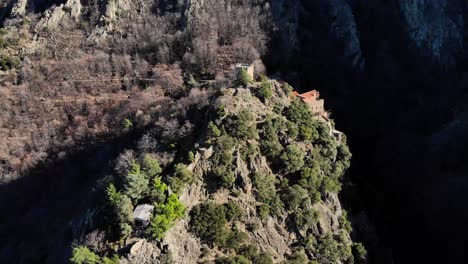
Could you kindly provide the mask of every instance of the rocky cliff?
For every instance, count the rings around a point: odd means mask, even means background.
[[[457,199],[463,191],[453,182],[464,182],[467,173],[458,166],[440,165],[439,161],[446,162],[445,156],[460,156],[462,152],[450,148],[433,152],[434,144],[439,148],[447,143],[448,133],[459,139],[453,125],[462,124],[466,102],[466,37],[468,32],[466,26],[466,1],[318,1],[276,1],[275,18],[282,32],[277,46],[295,52],[297,56],[274,56],[270,65],[273,69],[284,72],[290,81],[307,89],[311,83],[319,86],[333,106],[335,117],[350,137],[355,156],[351,173],[355,179],[362,178],[361,186],[367,185],[361,192],[367,200],[367,209],[375,218],[386,248],[393,248],[397,263],[410,263],[421,260],[421,255],[426,262],[445,261],[458,262],[465,258],[460,247],[466,233],[455,235],[455,229],[443,229],[434,236],[428,235],[434,227],[449,223],[456,219],[467,219],[454,211],[467,211],[459,207],[455,209],[448,205],[447,199]],[[436,246],[440,240],[449,240],[454,242],[441,250]],[[413,244],[422,245],[423,251],[414,251]],[[403,236],[409,238],[407,243],[400,240]],[[420,197],[420,191],[428,194]],[[286,59],[290,64],[282,64]]]
[[[371,213],[384,244],[381,248],[385,257],[392,248],[398,263],[411,263],[423,256],[429,260],[463,259],[462,247],[465,235],[452,221],[457,218],[462,224],[467,215],[453,213],[467,210],[448,206],[447,196],[463,197],[466,172],[457,158],[449,161],[446,157],[459,157],[464,150],[454,145],[463,141],[463,126],[466,101],[466,2],[460,0],[376,1],[345,0],[281,1],[161,1],[11,0],[0,3],[1,38],[0,135],[5,141],[0,147],[0,180],[6,183],[29,174],[32,168],[66,157],[71,149],[80,151],[88,145],[152,125],[160,116],[170,116],[169,111],[180,111],[175,102],[180,99],[193,100],[187,92],[191,75],[199,79],[223,79],[232,63],[263,59],[271,73],[277,73],[300,90],[318,87],[332,110],[339,127],[348,133],[355,157],[351,174],[363,187],[357,200],[353,190],[344,193],[357,215],[355,220],[371,230],[363,209]],[[433,236],[426,235],[440,225],[447,227]],[[424,250],[414,253],[411,246],[422,242]],[[435,246],[441,240],[453,242],[441,249]],[[176,121],[167,126],[180,128],[184,126]],[[35,188],[31,195],[40,195],[40,188]],[[375,237],[375,232],[364,231],[368,237]],[[425,222],[429,211],[433,221]],[[432,193],[438,193],[439,200],[434,200]],[[423,196],[418,195],[421,189],[426,190]],[[448,168],[455,163],[456,170]],[[455,143],[447,138],[457,138]],[[239,160],[239,165],[249,162]]]
[[[263,85],[269,84],[272,94],[267,100],[255,96],[260,88],[258,84],[245,88],[223,88],[212,100],[210,109],[205,115],[214,117],[194,145],[192,161],[186,167],[194,177],[186,187],[180,193],[180,200],[187,210],[187,219],[176,220],[159,242],[154,241],[146,247],[142,239],[130,244],[130,254],[123,254],[123,263],[151,263],[161,258],[161,251],[170,254],[173,263],[195,263],[201,261],[221,263],[239,258],[257,262],[243,251],[245,247],[256,248],[265,256],[264,261],[283,262],[297,257],[314,259],[320,262],[347,263],[353,258],[351,251],[350,227],[337,195],[340,188],[336,181],[342,177],[350,158],[345,141],[338,142],[333,137],[325,120],[312,120],[314,139],[305,137],[301,128],[298,136],[294,126],[304,120],[295,120],[292,114],[283,114],[293,110],[287,87],[274,81],[264,81]],[[237,208],[237,216],[215,233],[216,240],[208,239],[205,234],[196,228],[200,224],[194,211],[208,204]],[[278,129],[280,143],[277,147],[284,150],[282,156],[270,156],[269,146],[276,143],[275,139],[263,136],[269,129]],[[235,232],[236,236],[228,239],[228,244],[217,240],[224,236],[224,232]],[[217,218],[211,218],[208,226],[216,230]],[[174,186],[173,176],[166,176],[170,186]],[[287,152],[292,148],[296,149],[296,154]],[[289,123],[288,129],[284,126],[283,122]],[[310,115],[307,108],[303,105],[305,112]],[[296,100],[292,105],[302,103]],[[157,152],[150,155],[160,156]],[[273,128],[272,123],[279,127]]]

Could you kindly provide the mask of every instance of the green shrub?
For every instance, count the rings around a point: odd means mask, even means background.
[[[310,192],[317,191],[319,190],[322,184],[322,177],[320,169],[320,167],[317,161],[313,160],[310,165],[312,166],[310,167],[306,167],[301,170],[300,175],[298,182],[302,187],[306,189]]]
[[[344,170],[347,170],[350,166],[350,162],[352,155],[350,151],[348,146],[347,146],[346,142],[342,142],[337,148],[337,156],[336,158],[337,162],[341,163],[343,167]]]
[[[337,263],[340,257],[340,253],[338,248],[339,244],[333,238],[331,234],[327,234],[318,238],[317,243],[316,252],[315,250],[317,261],[322,264],[332,264]]]
[[[213,137],[220,137],[221,135],[221,131],[214,123],[210,121],[208,125],[208,137],[212,138]]]
[[[123,125],[125,129],[129,129],[133,127],[133,124],[131,120],[127,118],[125,119],[124,120]]]
[[[214,176],[216,177],[218,181],[218,185],[225,188],[231,188],[235,182],[236,178],[235,172],[231,169],[231,166],[228,166],[220,165],[216,167],[215,167],[213,171]]]
[[[252,83],[253,80],[252,79],[249,75],[246,69],[240,69],[238,73],[236,83],[237,81],[237,85],[246,86],[247,86]]]
[[[262,82],[259,89],[257,91],[257,95],[260,99],[265,100],[269,99],[273,96],[273,92],[271,82],[267,80],[266,81],[262,81]]]
[[[284,194],[282,195],[282,199],[285,204],[289,210],[294,210],[298,209],[302,205],[305,200],[309,198],[307,190],[306,190],[299,185],[295,184],[295,185],[288,187]]]
[[[104,264],[119,264],[119,259],[118,255],[114,255],[110,257],[106,256],[103,258],[102,259],[101,263]]]
[[[227,128],[230,135],[239,139],[244,140],[257,138],[258,134],[255,121],[253,114],[249,111],[243,108],[237,115],[231,115],[226,121]]]
[[[271,199],[272,195],[276,193],[276,187],[275,189],[276,180],[275,175],[269,174],[265,175],[257,172],[253,176],[252,182],[255,189],[255,192],[257,200],[264,203],[268,203]]]
[[[336,180],[331,179],[327,177],[324,177],[322,184],[322,192],[323,194],[328,193],[338,193],[341,189],[341,183]]]
[[[287,121],[286,123],[287,131],[287,135],[292,139],[296,139],[299,134],[299,130],[296,124],[290,121]]]
[[[289,120],[297,124],[299,124],[306,121],[312,120],[312,113],[306,103],[298,99],[294,99],[291,103],[290,107],[286,109],[285,115],[288,119]]]
[[[317,224],[319,217],[319,213],[317,210],[309,208],[310,209],[300,209],[295,211],[294,216],[294,220],[296,225],[299,230],[309,230]]]
[[[304,140],[314,141],[319,138],[319,134],[317,130],[318,122],[313,119],[313,115],[307,104],[298,99],[294,99],[291,103],[290,107],[285,110],[285,116],[291,121],[296,124],[298,128],[299,136]]]
[[[272,197],[270,201],[269,202],[269,210],[271,215],[274,216],[281,216],[284,210],[284,204],[278,194],[272,194]]]
[[[155,215],[151,220],[150,225],[148,229],[150,236],[155,239],[162,239],[164,236],[166,231],[170,229],[173,225],[173,222],[167,216],[163,215]]]
[[[224,206],[217,205],[212,202],[206,202],[196,206],[192,209],[190,213],[191,219],[190,223],[191,231],[195,233],[197,236],[205,242],[218,245],[224,245],[228,237],[229,233],[226,226],[227,222],[225,208]]]
[[[185,165],[180,163],[175,166],[175,171],[173,175],[169,180],[170,185],[173,191],[177,193],[179,193],[188,185],[186,184],[191,184],[194,180],[193,172],[189,171]]]
[[[304,252],[300,251],[294,251],[292,255],[288,257],[287,262],[286,260],[285,264],[306,264],[308,261],[308,259]]]
[[[251,259],[258,255],[259,254],[259,250],[258,247],[248,244],[250,245],[245,245],[241,247],[238,251],[238,255],[239,254],[249,259]]]
[[[0,36],[0,49],[7,47],[7,43],[8,45],[7,40],[6,42],[4,38]]]
[[[317,246],[317,242],[316,238],[312,235],[308,236],[301,242],[306,250],[311,251]]]
[[[228,233],[228,234],[226,242],[224,246],[231,249],[238,250],[244,242],[248,239],[248,235],[245,233],[238,230],[239,229],[235,229],[229,232]]]
[[[278,135],[280,132],[278,131],[278,127],[274,124],[279,122],[270,118],[268,118],[262,126],[262,139],[260,142],[260,147],[262,152],[272,163],[276,162],[284,147],[280,144]]]
[[[318,145],[316,145],[319,149],[319,154],[330,161],[330,163],[336,160],[338,152],[336,142],[333,138],[329,137],[320,137],[320,141]]]
[[[194,161],[195,163],[195,154],[191,151],[188,152],[188,157],[189,161],[193,163]]]
[[[363,244],[361,243],[354,243],[352,247],[352,250],[354,258],[357,264],[364,264],[368,263],[367,258],[367,252]]]
[[[225,117],[226,113],[225,107],[223,105],[219,106],[216,110],[216,116],[217,118],[221,118]]]
[[[233,154],[234,149],[235,141],[231,136],[224,135],[215,140],[214,154],[212,158],[213,164],[212,174],[214,177],[216,186],[219,187],[231,188],[235,182],[236,178],[234,171],[234,166],[232,165],[234,157]]]
[[[229,203],[224,204],[226,216],[227,221],[240,220],[240,219],[242,215],[243,211],[241,207],[235,203],[231,201],[227,202]]]
[[[261,74],[258,76],[258,80],[261,82],[265,82],[269,80],[268,77],[263,74]]]
[[[131,226],[128,224],[132,222],[133,206],[131,201],[129,197],[117,191],[114,185],[110,184],[107,189],[107,194],[109,205],[112,211],[112,216],[114,220],[113,223],[116,228],[118,228],[120,237],[125,239],[131,232]]]
[[[152,185],[149,188],[148,194],[149,198],[152,202],[160,203],[164,202],[166,198],[166,194],[168,187],[162,180],[161,177],[157,177],[152,181]]]
[[[290,95],[293,91],[294,90],[292,86],[285,82],[283,86],[283,89],[287,95]]]
[[[170,252],[165,253],[161,254],[159,260],[160,260],[160,264],[171,264],[175,263],[173,261],[172,253]]]
[[[133,200],[135,204],[141,199],[148,189],[149,181],[146,175],[141,171],[140,166],[136,161],[132,161],[130,168],[126,176],[124,187],[126,196],[127,195]]]
[[[273,260],[272,256],[266,253],[262,253],[258,255],[253,258],[252,257],[252,262],[256,264],[273,264]]]
[[[153,178],[158,176],[161,174],[162,170],[157,159],[153,158],[150,154],[146,154],[143,159],[142,165],[142,169],[145,174],[148,176],[146,177]]]
[[[97,264],[101,263],[100,258],[99,256],[84,246],[81,246],[73,248],[73,251],[72,256],[70,260],[70,263],[75,264]]]
[[[349,234],[351,234],[352,230],[352,226],[350,221],[348,219],[348,215],[346,210],[343,210],[342,214],[339,219],[340,227],[341,228],[347,232]]]
[[[239,149],[241,154],[242,159],[246,161],[248,158],[252,158],[258,155],[259,151],[260,152],[256,144],[253,144],[249,142],[248,141],[245,147],[244,146]]]
[[[291,173],[300,170],[304,165],[304,160],[305,154],[300,148],[295,145],[288,145],[283,151],[279,158],[280,158],[281,163],[283,168],[286,173]]]
[[[155,209],[154,216],[151,220],[148,231],[153,239],[160,239],[164,237],[165,232],[171,228],[174,224],[175,220],[179,219],[183,217],[185,213],[185,206],[181,203],[176,194],[171,194],[168,198],[166,202],[161,204],[155,204]]]
[[[225,135],[221,137],[215,142],[215,151],[213,157],[213,159],[216,165],[222,165],[226,166],[231,164],[233,159],[233,151],[235,144],[235,140],[231,137]]]
[[[264,175],[256,172],[253,176],[253,186],[255,189],[255,193],[257,201],[264,203],[257,207],[258,214],[263,220],[269,215],[280,215],[283,211],[284,206],[276,191],[275,185],[277,181],[274,175]]]
[[[268,140],[269,139],[264,139],[260,142],[261,146],[262,153],[267,157],[268,157],[270,161],[275,162],[276,160],[280,155],[283,149],[283,147],[280,143],[277,137],[276,138]]]
[[[259,251],[257,247],[252,245],[244,245],[238,250],[238,254],[243,256],[254,263],[255,264],[270,264],[274,263],[272,258],[269,254],[263,253],[259,253]]]
[[[21,64],[21,60],[19,57],[13,56],[8,56],[4,55],[0,57],[0,67],[4,70],[14,69],[18,69],[19,68]]]
[[[266,219],[270,214],[270,208],[269,204],[262,204],[258,206],[257,207],[257,212],[258,216],[262,219]]]
[[[251,261],[242,256],[234,255],[236,256],[223,257],[216,259],[215,264],[253,264]]]

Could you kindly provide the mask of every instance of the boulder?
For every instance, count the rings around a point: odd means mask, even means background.
[[[250,173],[246,163],[244,162],[240,156],[240,153],[237,153],[236,162],[236,174],[240,182],[240,185],[244,192],[248,195],[250,195],[252,191],[252,184],[251,180],[249,176]]]
[[[148,264],[159,263],[158,259],[161,254],[161,250],[160,249],[144,239],[140,239],[130,247],[130,251],[126,258],[121,259],[119,263],[122,264]]]
[[[11,11],[10,17],[20,17],[25,15],[26,13],[27,0],[18,0],[14,6],[13,7]]]

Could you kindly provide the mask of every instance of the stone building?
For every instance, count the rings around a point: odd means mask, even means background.
[[[326,112],[324,108],[324,100],[320,99],[320,95],[318,91],[314,90],[301,94],[295,91],[294,90],[293,95],[299,98],[309,106],[314,116],[318,117],[322,116],[326,114]]]
[[[154,210],[154,206],[146,204],[141,204],[136,207],[133,213],[133,218],[134,226],[138,228],[145,228],[149,223],[150,218]]]
[[[247,73],[251,79],[252,80],[254,80],[254,65],[252,64],[248,64],[240,63],[235,65],[235,76],[237,77],[242,69],[246,70]]]

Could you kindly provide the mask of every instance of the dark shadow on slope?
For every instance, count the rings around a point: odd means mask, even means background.
[[[393,254],[395,263],[460,263],[466,260],[468,252],[464,249],[468,235],[468,230],[463,223],[468,217],[467,196],[468,170],[458,171],[455,177],[453,167],[443,171],[438,161],[448,154],[458,156],[464,153],[429,153],[432,135],[452,120],[456,105],[468,105],[464,96],[468,84],[463,63],[454,68],[450,68],[420,54],[407,37],[397,1],[345,1],[299,0],[291,2],[299,3],[297,36],[299,43],[296,49],[287,49],[280,35],[273,45],[268,65],[270,72],[279,72],[302,91],[318,88],[326,101],[326,107],[332,110],[338,129],[344,131],[347,135],[353,157],[349,173],[352,179],[359,184],[358,196],[377,228],[382,244],[376,255]],[[287,50],[295,52],[293,59],[288,62],[278,50]],[[279,18],[278,27],[284,26],[283,21]],[[386,263],[377,258],[376,263]],[[465,61],[462,55],[459,61]]]
[[[95,220],[100,212],[99,202],[102,198],[102,192],[105,176],[111,173],[112,169],[111,163],[123,149],[127,148],[140,134],[135,133],[91,144],[89,140],[83,140],[81,146],[77,147],[76,151],[57,161],[50,161],[35,168],[24,174],[22,178],[0,186],[0,263],[65,263],[70,256],[71,250],[70,243],[96,224]]]

